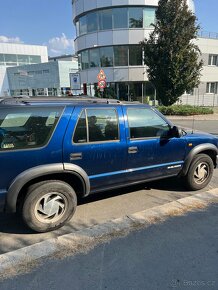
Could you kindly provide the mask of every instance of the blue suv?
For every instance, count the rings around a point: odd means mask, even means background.
[[[210,134],[187,132],[176,127],[154,108],[142,104],[102,99],[81,97],[68,99],[52,98],[5,99],[0,101],[0,209],[9,212],[20,212],[25,223],[32,229],[39,232],[44,232],[59,228],[74,215],[77,204],[77,197],[84,197],[92,193],[109,190],[134,184],[176,176],[183,178],[188,189],[195,190],[202,189],[210,182],[214,169],[217,165],[218,139]]]

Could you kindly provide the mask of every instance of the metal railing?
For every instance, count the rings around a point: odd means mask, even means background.
[[[211,107],[218,107],[218,94],[200,94],[192,95],[186,94],[182,96],[181,96],[178,101],[177,104],[181,104],[186,105],[184,104],[196,106]]]
[[[198,34],[199,37],[204,38],[218,39],[218,32],[212,32],[204,31],[200,31]]]

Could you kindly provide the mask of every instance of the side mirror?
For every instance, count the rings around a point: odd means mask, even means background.
[[[174,126],[170,128],[169,133],[169,137],[170,137],[173,138],[171,137],[180,138],[183,134],[182,133],[182,129],[178,128],[180,127]]]

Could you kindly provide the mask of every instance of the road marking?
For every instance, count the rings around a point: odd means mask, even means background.
[[[16,275],[23,271],[24,272],[28,271],[29,269],[43,258],[56,257],[63,258],[67,256],[87,252],[92,249],[98,244],[109,241],[115,237],[121,237],[128,234],[131,231],[157,223],[164,221],[170,217],[181,216],[189,212],[204,209],[212,203],[218,203],[218,188],[215,188],[204,193],[200,193],[158,206],[117,219],[112,220],[103,224],[97,225],[90,228],[84,229],[74,233],[67,234],[51,239],[4,254],[0,255],[0,280],[11,276]]]

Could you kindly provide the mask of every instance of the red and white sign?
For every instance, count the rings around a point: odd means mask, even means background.
[[[104,89],[106,86],[106,81],[105,80],[101,80],[98,82],[98,86],[100,89]]]
[[[101,69],[98,75],[97,76],[97,77],[99,81],[107,79],[106,78],[106,76],[103,70]]]

